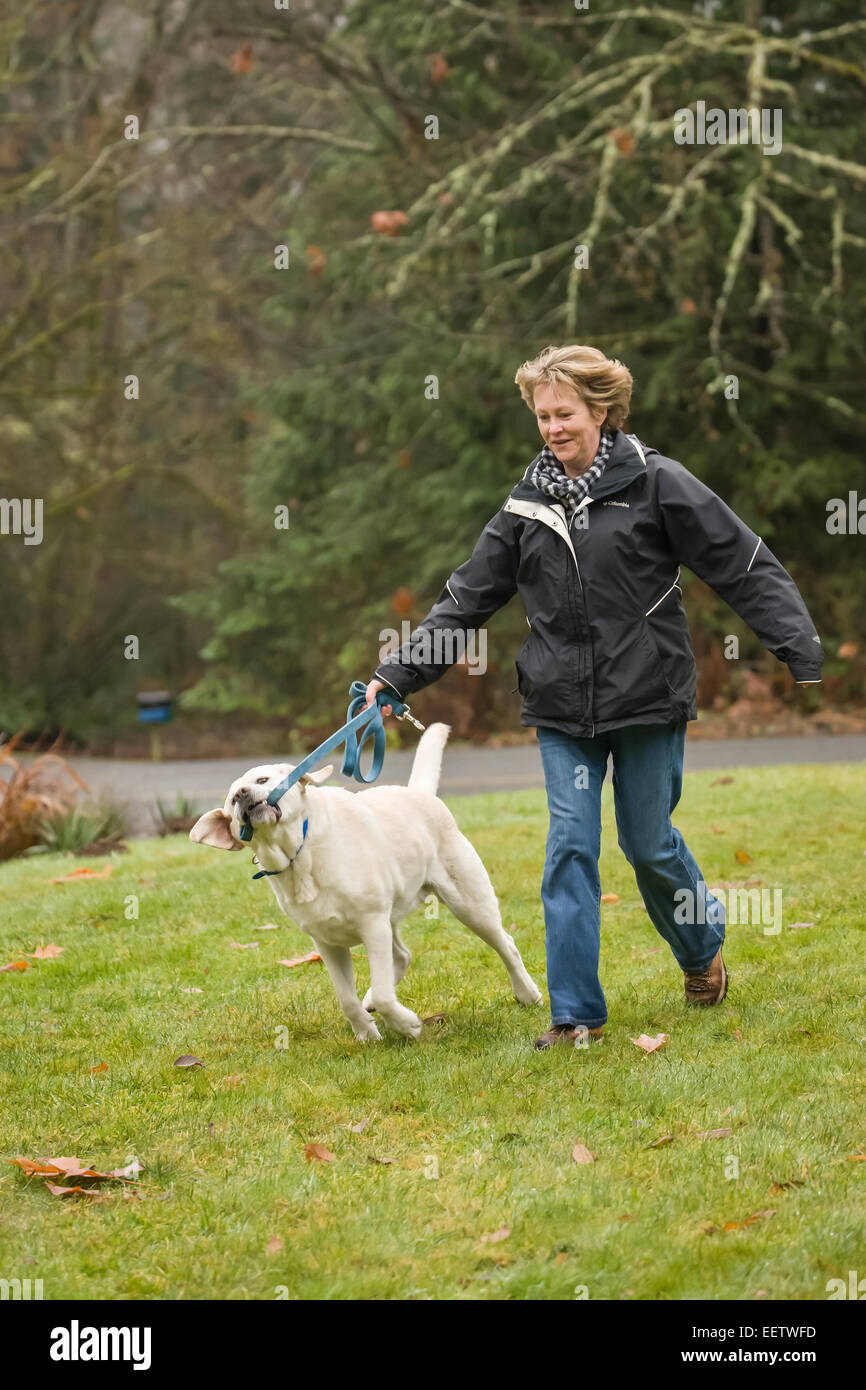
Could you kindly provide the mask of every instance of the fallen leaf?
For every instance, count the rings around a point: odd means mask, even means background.
[[[666,1134],[647,1146],[646,1147],[650,1149],[662,1146],[674,1141],[674,1137],[673,1134]]]
[[[857,655],[859,648],[857,643],[851,641],[842,643],[838,649],[837,654],[841,659],[851,659]]]
[[[724,829],[714,826],[712,826],[713,833],[722,834],[727,833]]]
[[[92,1074],[109,1070],[108,1069],[108,1065],[103,1060],[100,1063],[89,1068],[89,1074]]]
[[[4,1160],[13,1165],[18,1166],[29,1176],[53,1176],[62,1175],[64,1170],[48,1160],[35,1161],[19,1156],[19,1157]]]
[[[775,1215],[775,1209],[764,1209],[750,1216],[739,1222],[726,1222],[722,1228],[723,1231],[740,1229],[761,1219],[767,1219]]]
[[[482,1243],[498,1243],[508,1238],[511,1233],[510,1228],[504,1226],[492,1233],[483,1235],[479,1238]]]
[[[661,1033],[653,1037],[642,1033],[638,1038],[632,1038],[631,1041],[640,1049],[646,1053],[651,1053],[665,1045],[669,1039],[669,1035]]]
[[[74,1195],[84,1195],[95,1198],[100,1196],[99,1189],[93,1188],[84,1188],[80,1186],[60,1186],[49,1181],[46,1181],[45,1185],[48,1190],[54,1194],[61,1197],[68,1197]]]
[[[132,1163],[127,1169],[117,1169],[106,1172],[102,1172],[89,1165],[82,1166],[77,1157],[70,1156],[32,1160],[22,1157],[6,1160],[20,1168],[30,1177],[58,1177],[88,1179],[101,1181],[112,1180],[129,1180],[134,1176]],[[135,1171],[139,1172],[144,1170],[134,1159]]]
[[[615,893],[602,894],[600,901],[603,903],[618,903],[620,900],[619,895]]]
[[[191,1068],[205,1065],[200,1059],[191,1054],[184,1054],[177,1059],[173,1064],[174,1067],[185,1068]]]
[[[713,786],[729,784],[735,780],[730,776],[723,776],[713,781],[710,785]]]
[[[251,943],[239,943],[234,941],[229,944],[233,948],[242,950],[251,949],[259,949],[261,944],[257,942]]]
[[[253,926],[252,930],[260,931],[279,930],[279,924],[269,923]]]
[[[429,1025],[446,1021],[446,1015],[443,1013],[439,1013],[422,1018],[422,1023]]]
[[[659,947],[657,948],[652,948],[642,954],[641,958],[646,958],[650,955],[657,953],[663,949]]]
[[[333,1161],[334,1155],[323,1144],[315,1143],[309,1143],[304,1146],[304,1153],[307,1161],[315,1161],[328,1162]]]
[[[65,949],[52,943],[46,946],[39,945],[33,953],[28,953],[35,959],[49,959],[54,958],[62,954]]]
[[[293,968],[306,963],[321,960],[321,956],[316,952],[311,952],[306,955],[288,960],[284,959],[276,962],[289,968]]]
[[[246,1079],[242,1074],[236,1074],[234,1075],[224,1077],[226,1084],[236,1088],[237,1086],[247,1084]]]
[[[737,1041],[740,1042],[742,1041],[742,1031],[738,1028],[734,1030],[734,1036]]]
[[[847,1156],[847,1161],[866,1161],[866,1154],[856,1154]]]
[[[369,1160],[379,1165],[392,1165],[396,1160],[392,1157],[379,1157],[372,1155],[368,1155]]]
[[[144,1166],[140,1164],[137,1158],[133,1158],[126,1167],[113,1170],[109,1176],[120,1179],[124,1179],[128,1181],[134,1181],[141,1172],[145,1171]]]
[[[0,973],[19,970],[26,970],[32,968],[27,960],[21,960],[9,963],[0,967]]]
[[[732,1128],[720,1128],[711,1130],[697,1132],[695,1137],[702,1139],[714,1139],[731,1136]]]
[[[274,1237],[267,1243],[266,1250],[269,1253],[277,1253],[283,1250],[284,1247],[283,1242],[279,1237]]]
[[[739,863],[747,864],[753,862],[751,857],[745,850],[739,849],[735,853],[735,857]]]
[[[553,1258],[553,1265],[563,1265],[569,1258],[568,1252],[560,1252]]]
[[[575,1163],[585,1165],[595,1163],[595,1157],[582,1142],[577,1142],[572,1151],[572,1158]]]
[[[810,928],[815,926],[815,922],[797,922],[790,925],[788,929],[793,930]]]
[[[72,871],[68,874],[60,877],[50,878],[47,882],[54,883],[61,883],[77,881],[82,879],[107,878],[111,874],[113,866],[108,862],[102,870],[98,872],[88,867],[79,868]]]
[[[369,1117],[362,1118],[362,1120],[355,1124],[351,1124],[347,1127],[350,1131],[359,1134],[363,1132],[369,1122]]]
[[[772,1195],[780,1193],[795,1187],[799,1187],[804,1185],[804,1180],[776,1180],[771,1184],[770,1191]]]

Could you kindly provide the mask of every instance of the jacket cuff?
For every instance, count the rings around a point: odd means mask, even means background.
[[[371,678],[379,680],[394,690],[401,702],[405,702],[405,697],[401,691],[390,681],[385,676],[380,670],[376,670]]]
[[[799,683],[821,683],[822,679],[821,674],[821,666],[813,663],[801,663],[795,662],[789,664],[788,668],[793,678]]]

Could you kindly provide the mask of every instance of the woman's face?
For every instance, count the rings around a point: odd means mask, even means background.
[[[544,441],[560,461],[569,476],[577,476],[590,466],[599,446],[601,425],[607,413],[602,409],[593,412],[575,391],[567,387],[541,384],[534,393],[533,404],[540,431]]]

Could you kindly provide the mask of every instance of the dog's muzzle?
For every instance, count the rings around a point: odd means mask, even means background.
[[[278,823],[281,819],[281,810],[278,804],[271,805],[265,799],[244,808],[238,805],[238,815],[240,823],[252,830],[255,826],[267,823]]]

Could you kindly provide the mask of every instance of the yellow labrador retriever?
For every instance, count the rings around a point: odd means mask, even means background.
[[[524,966],[517,945],[503,928],[496,894],[481,860],[437,794],[443,751],[451,727],[440,722],[430,726],[420,739],[407,786],[373,786],[359,793],[318,786],[333,773],[333,765],[303,775],[273,807],[267,804],[268,793],[293,769],[291,764],[254,766],[230,786],[224,806],[205,813],[190,832],[190,840],[226,850],[243,849],[238,829],[246,816],[254,830],[254,847],[281,909],[312,937],[330,975],[340,1004],[359,1041],[376,1040],[381,1036],[368,1010],[373,1009],[399,1033],[418,1039],[423,1027],[418,1015],[398,1002],[395,988],[407,971],[412,956],[398,934],[400,923],[432,893],[503,959],[516,999],[522,1004],[540,1004],[542,996]],[[363,943],[369,959],[371,986],[362,1004],[356,993],[350,946]]]

